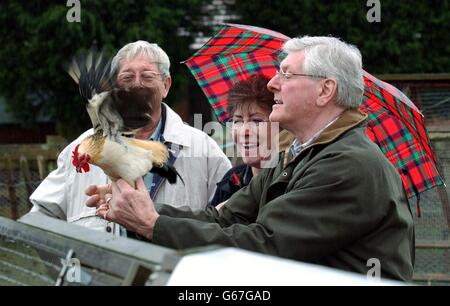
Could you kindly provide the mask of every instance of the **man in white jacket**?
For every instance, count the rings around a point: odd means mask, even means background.
[[[193,209],[201,209],[213,198],[216,184],[231,167],[231,163],[213,139],[203,132],[184,123],[178,115],[168,106],[161,101],[167,96],[171,84],[170,63],[168,56],[159,46],[143,41],[138,41],[126,45],[117,53],[112,62],[112,70],[117,69],[117,81],[119,86],[146,86],[154,88],[159,95],[158,103],[153,106],[152,123],[142,129],[136,136],[137,138],[158,140],[166,144],[169,150],[169,161],[176,169],[184,181],[178,179],[176,183],[172,185],[158,175],[148,174],[144,178],[148,190],[155,201],[179,207],[188,206]],[[94,131],[92,129],[85,132],[62,151],[58,158],[58,168],[50,173],[29,198],[33,206],[31,212],[38,212],[76,224],[98,230],[119,234],[119,226],[107,222],[100,217],[95,215],[95,208],[89,208],[85,205],[87,198],[85,191],[89,185],[105,184],[110,181],[100,168],[93,165],[88,173],[77,173],[71,163],[71,155],[75,147],[79,142]]]

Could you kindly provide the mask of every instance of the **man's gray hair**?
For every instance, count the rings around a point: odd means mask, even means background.
[[[362,62],[361,54],[357,47],[346,43],[337,38],[331,37],[318,37],[302,36],[304,37],[294,38],[289,40],[283,45],[283,50],[287,53],[304,51],[305,57],[303,70],[305,74],[320,75],[337,80],[337,104],[347,108],[358,108],[361,103],[364,89]]]
[[[168,56],[164,50],[159,47],[156,43],[150,43],[146,41],[140,40],[135,42],[130,43],[121,48],[114,57],[111,64],[111,71],[117,72],[121,61],[124,59],[130,60],[135,58],[135,57],[143,55],[149,58],[150,61],[158,64],[159,70],[165,80],[170,74],[170,61]]]

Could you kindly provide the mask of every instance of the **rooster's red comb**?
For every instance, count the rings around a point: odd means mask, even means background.
[[[90,156],[85,154],[84,154],[81,156],[79,156],[78,147],[79,149],[80,144],[78,144],[72,153],[72,165],[76,167],[76,171],[80,173],[84,171],[84,172],[88,172],[90,169],[89,164]]]

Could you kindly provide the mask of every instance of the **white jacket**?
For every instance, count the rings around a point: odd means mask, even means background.
[[[231,163],[214,140],[202,131],[183,123],[182,119],[173,111],[167,105],[163,104],[166,109],[166,120],[163,135],[164,139],[179,148],[174,165],[183,179],[184,183],[179,179],[172,185],[164,180],[157,191],[154,201],[171,205],[177,207],[188,206],[194,209],[203,209],[213,197],[217,183],[231,167]],[[76,224],[90,228],[105,231],[108,223],[102,218],[95,216],[95,208],[90,208],[85,205],[87,198],[84,191],[88,186],[94,184],[98,185],[109,183],[109,179],[100,168],[91,165],[89,173],[77,173],[71,162],[71,155],[75,147],[83,139],[93,133],[92,129],[87,131],[70,144],[60,153],[57,163],[58,167],[46,177],[29,198],[33,206],[31,212],[40,212]],[[113,225],[113,230],[117,235],[119,226]]]

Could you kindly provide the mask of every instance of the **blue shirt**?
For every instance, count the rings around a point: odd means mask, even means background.
[[[156,128],[152,135],[150,136],[149,140],[160,141],[161,135],[162,126],[162,122],[161,117]],[[150,192],[152,185],[154,184],[153,181],[154,176],[153,173],[149,172],[143,177],[145,185],[148,191]]]

